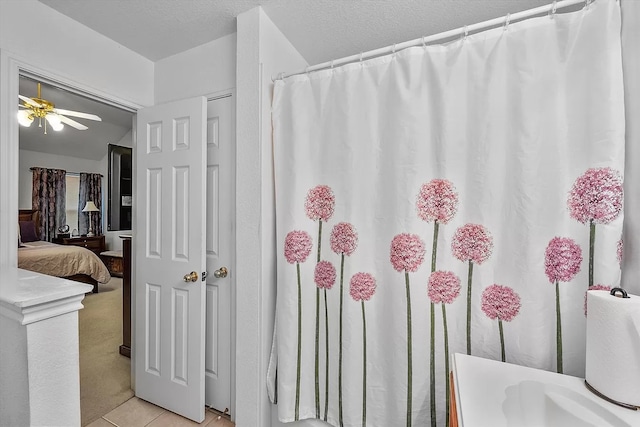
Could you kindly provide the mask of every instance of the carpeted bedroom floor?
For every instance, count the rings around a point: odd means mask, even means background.
[[[122,343],[122,279],[113,277],[108,283],[100,286],[100,292],[96,294],[88,294],[83,301],[84,309],[79,310],[80,370],[81,420],[84,426],[101,417],[133,396],[133,392],[130,387],[130,359],[119,354],[119,347]]]

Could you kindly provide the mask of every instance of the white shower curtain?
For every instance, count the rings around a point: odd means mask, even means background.
[[[469,36],[445,45],[409,48],[392,55],[276,81],[273,106],[277,231],[277,402],[280,421],[316,418],[335,426],[445,425],[447,418],[448,356],[456,352],[580,376],[585,373],[585,293],[589,286],[616,287],[620,280],[624,151],[624,119],[619,4],[613,0],[597,0],[582,11],[538,17]]]

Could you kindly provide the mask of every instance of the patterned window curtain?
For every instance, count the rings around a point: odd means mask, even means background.
[[[66,171],[58,169],[32,168],[32,209],[40,211],[40,224],[38,224],[40,231],[40,239],[50,241],[55,235],[57,228],[62,225],[66,224]]]
[[[92,226],[95,236],[103,235],[102,220],[102,175],[89,173],[80,173],[78,214],[79,220],[79,234],[86,235],[89,228],[89,212],[81,212],[88,201],[93,201],[100,212],[94,212],[91,216],[92,222]]]

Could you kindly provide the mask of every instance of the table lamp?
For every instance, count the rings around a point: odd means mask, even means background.
[[[92,212],[99,212],[99,210],[96,206],[93,201],[87,201],[86,205],[85,206],[82,211],[83,212],[88,212],[89,214],[89,226],[88,230],[87,237],[91,237],[95,236],[92,224]]]

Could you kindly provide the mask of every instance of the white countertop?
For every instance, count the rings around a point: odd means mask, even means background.
[[[456,353],[453,357],[453,371],[459,427],[556,427],[587,427],[605,427],[609,426],[632,427],[640,426],[640,411],[635,411],[617,406],[598,397],[587,389],[583,379],[567,375]]]

